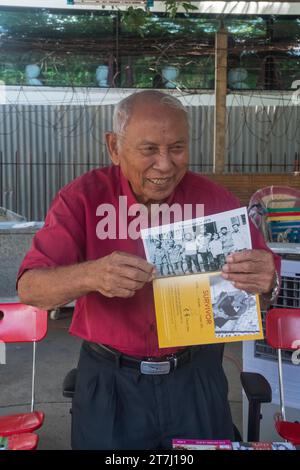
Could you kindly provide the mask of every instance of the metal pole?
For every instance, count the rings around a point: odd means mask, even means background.
[[[279,384],[280,390],[279,388],[280,395],[280,399],[281,415],[283,420],[285,421],[286,419],[285,409],[284,398],[283,379],[282,362],[281,350],[279,347],[278,352],[278,368],[279,380]]]
[[[32,385],[31,404],[31,412],[35,411],[34,410],[35,400],[35,381],[36,363],[36,341],[34,341],[33,344],[33,353],[32,372]]]

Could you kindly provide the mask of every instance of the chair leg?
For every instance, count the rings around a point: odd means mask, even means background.
[[[260,421],[262,417],[261,412],[261,403],[256,401],[250,401],[249,404],[248,425],[248,429],[247,438],[248,442],[258,442],[260,437]]]
[[[242,442],[243,440],[241,435],[238,429],[235,424],[233,424],[234,432],[234,440],[237,442]]]

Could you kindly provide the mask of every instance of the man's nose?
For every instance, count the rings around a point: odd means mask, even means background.
[[[166,172],[170,170],[172,166],[172,161],[171,154],[168,149],[163,149],[165,150],[160,150],[156,158],[156,160],[154,166],[155,169],[158,169],[163,172]]]

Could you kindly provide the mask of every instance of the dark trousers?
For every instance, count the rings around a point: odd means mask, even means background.
[[[207,251],[208,252],[200,252],[201,257],[204,270],[205,271],[213,270],[212,269],[213,257],[211,253]]]
[[[188,269],[190,273],[193,273],[192,262],[193,262],[196,268],[197,272],[200,272],[201,270],[199,263],[197,254],[193,255],[185,255],[185,257]]]
[[[105,359],[100,359],[91,352],[82,348],[79,361],[75,395],[72,406],[72,449],[139,450],[171,449],[172,438],[199,439],[233,439],[233,426],[227,396],[227,381],[221,365],[222,345],[211,345],[198,348],[190,361],[167,375],[141,375],[138,370],[122,367]]]

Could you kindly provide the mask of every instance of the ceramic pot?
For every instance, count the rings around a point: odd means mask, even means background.
[[[97,67],[96,72],[96,79],[100,87],[107,87],[108,85],[108,79],[109,67],[106,65],[101,65]]]
[[[176,80],[179,74],[179,70],[176,67],[172,66],[167,66],[162,69],[162,74],[164,81],[164,86],[167,88],[176,88]]]

